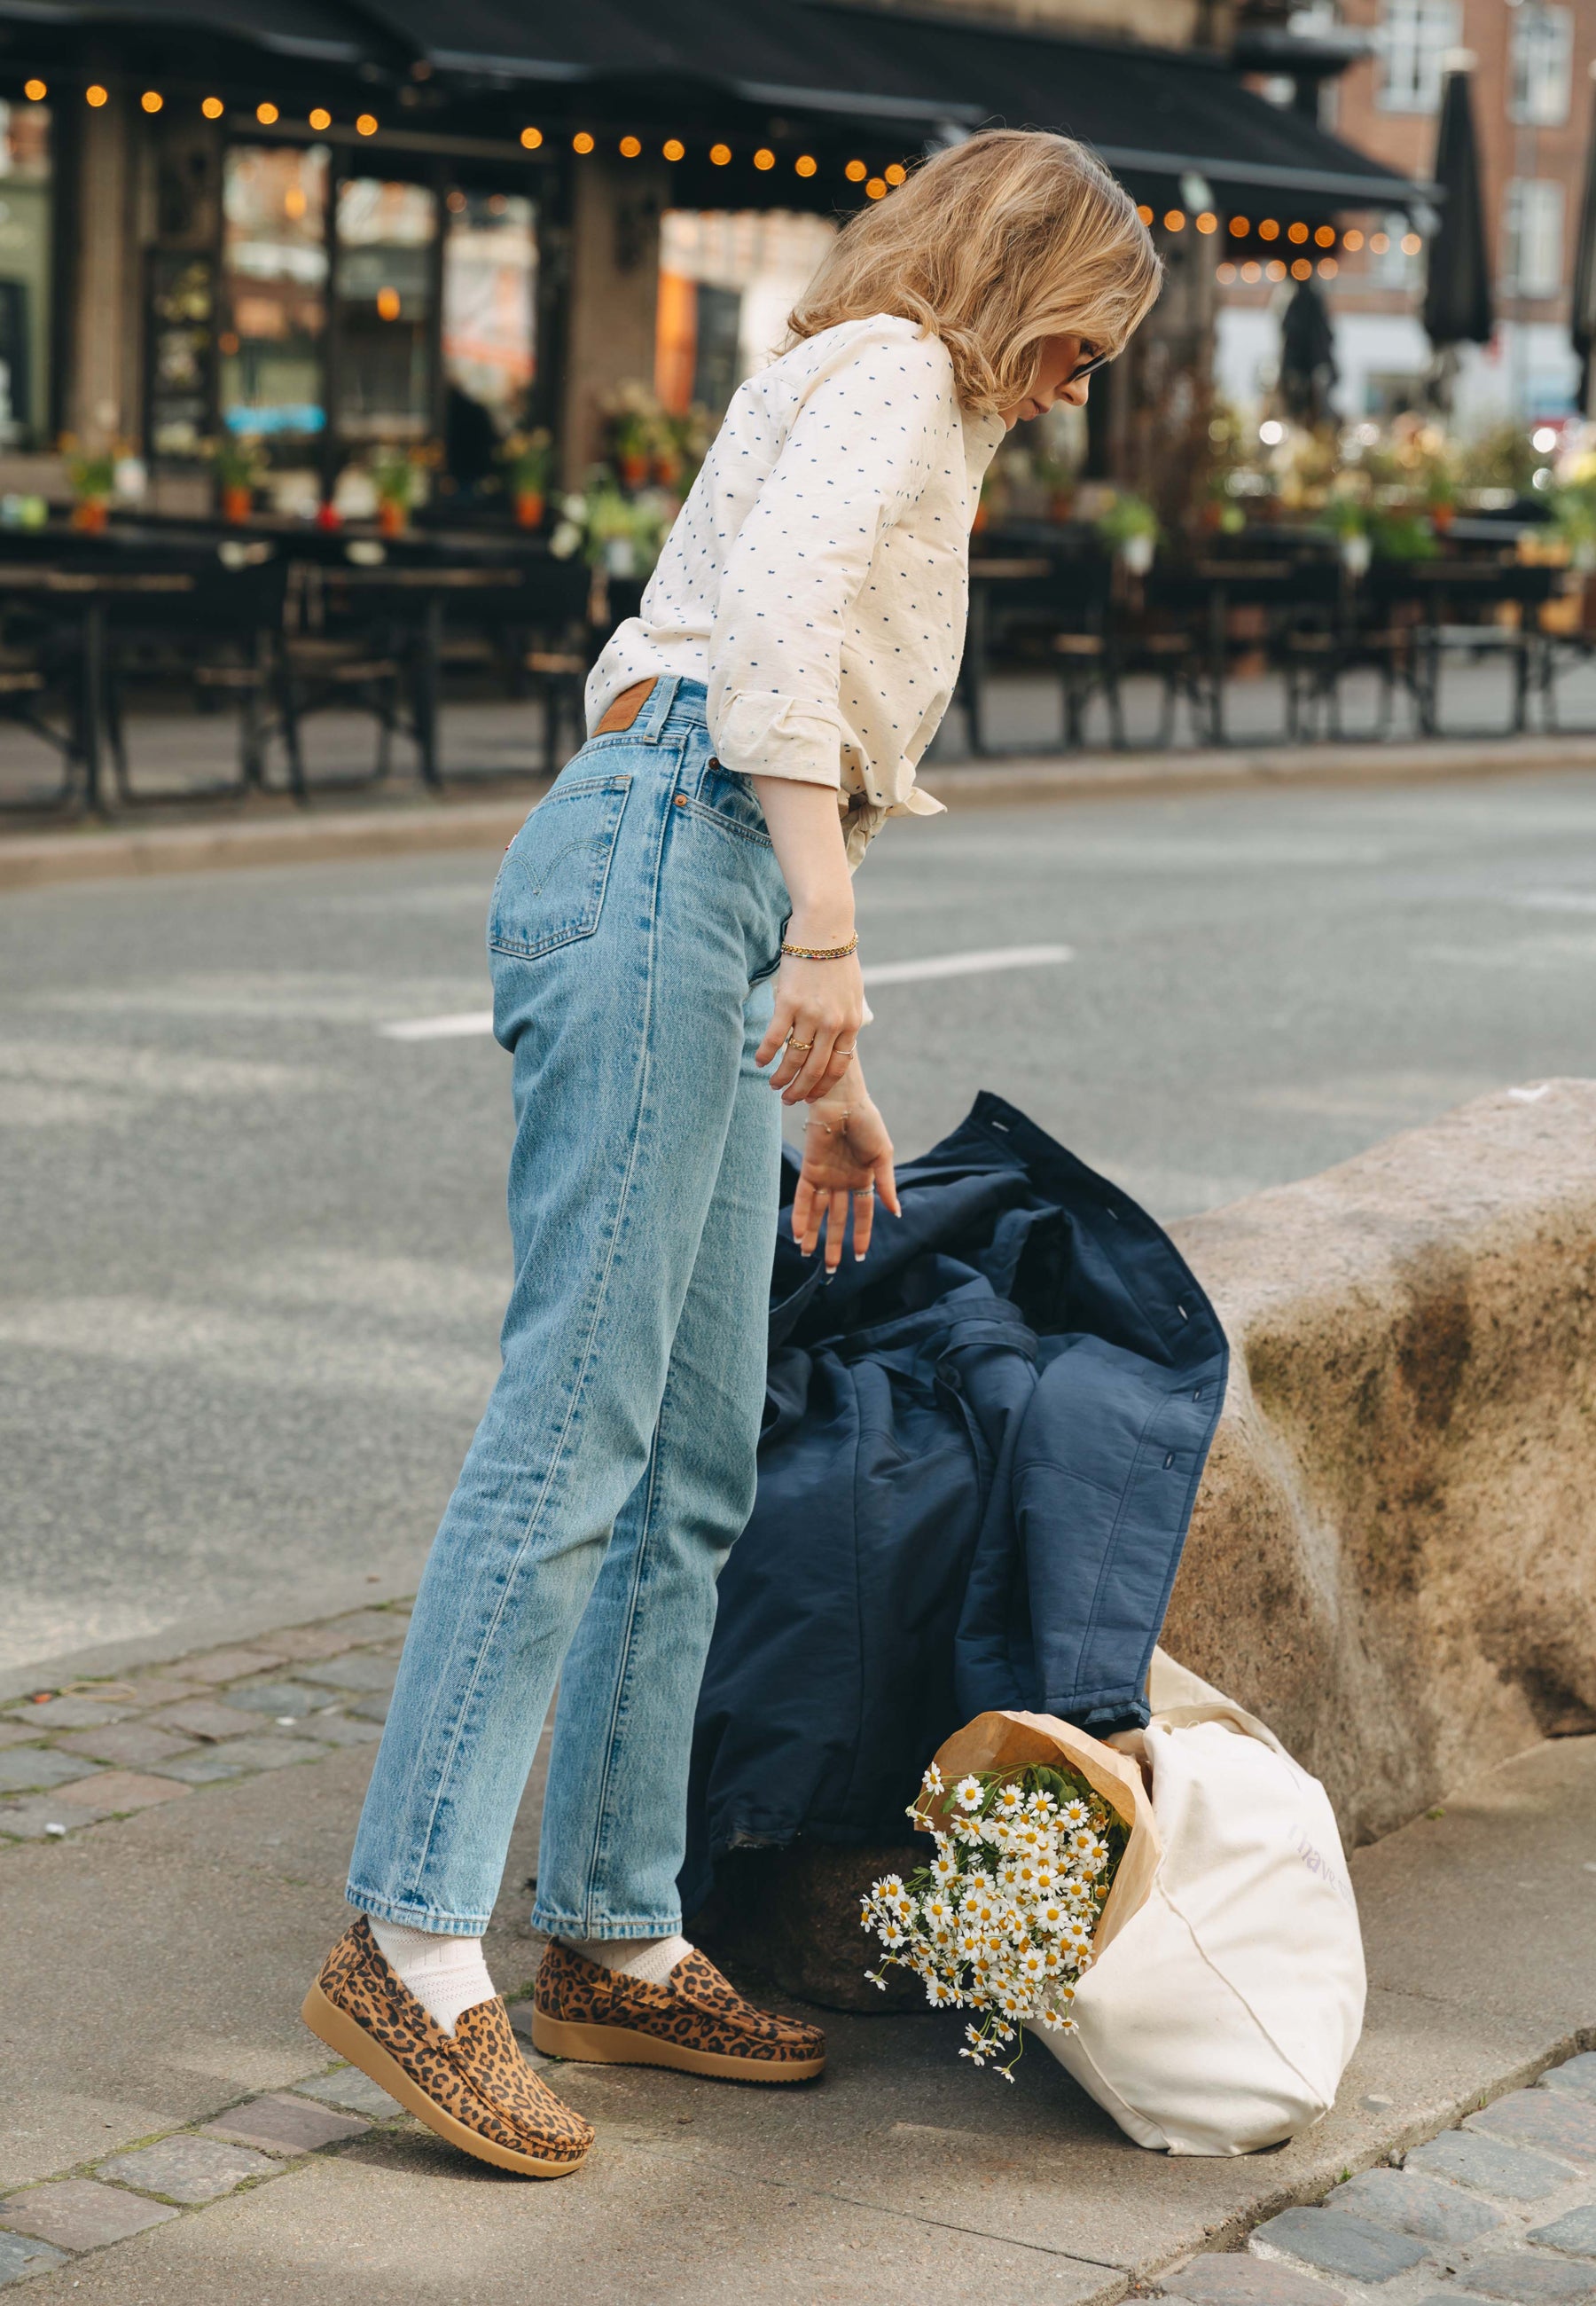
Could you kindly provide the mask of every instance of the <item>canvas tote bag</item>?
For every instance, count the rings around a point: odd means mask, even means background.
[[[1095,1961],[1079,1983],[1072,2008],[1077,2033],[1034,2035],[1139,2145],[1183,2155],[1234,2155],[1280,2143],[1327,2113],[1361,2030],[1366,1980],[1358,1917],[1334,1815],[1322,1785],[1295,1764],[1264,1723],[1156,1650],[1148,1682],[1149,1727],[1105,1744],[1052,1717],[1005,1712],[983,1714],[945,1744],[936,1758],[949,1781],[967,1772],[1058,1761],[1079,1771],[1124,1819],[1131,1835],[1095,1937]]]

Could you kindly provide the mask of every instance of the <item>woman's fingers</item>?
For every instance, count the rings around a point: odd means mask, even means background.
[[[798,1038],[798,1044],[807,1040],[811,1046],[799,1051],[797,1045],[789,1045],[802,1057],[801,1069],[790,1076],[782,1089],[782,1102],[789,1106],[815,1101],[822,1093],[821,1086],[829,1068],[832,1049],[838,1036],[836,1031],[811,1021]]]
[[[890,1151],[876,1163],[875,1181],[878,1196],[893,1217],[900,1217],[901,1213],[896,1183],[893,1161]]]
[[[755,1063],[762,1069],[768,1064],[787,1040],[793,1025],[790,1005],[778,1001],[770,1024],[755,1053]]]
[[[853,1196],[853,1244],[856,1260],[862,1261],[866,1257],[872,1234],[875,1200],[875,1193],[868,1188],[856,1191]]]

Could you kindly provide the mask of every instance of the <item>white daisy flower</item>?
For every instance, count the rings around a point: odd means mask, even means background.
[[[953,1798],[960,1807],[967,1811],[975,1811],[980,1809],[984,1793],[979,1779],[973,1775],[965,1775],[954,1788]]]
[[[922,1786],[925,1790],[934,1795],[940,1795],[944,1789],[944,1780],[937,1764],[934,1762],[926,1768],[922,1780]]]
[[[927,2000],[933,2007],[956,2006],[959,1998],[954,1988],[941,1977],[934,1977],[926,1981]]]
[[[1024,1796],[1021,1787],[1018,1783],[1011,1782],[999,1788],[994,1806],[1000,1815],[1010,1817],[1019,1815],[1023,1810]]]

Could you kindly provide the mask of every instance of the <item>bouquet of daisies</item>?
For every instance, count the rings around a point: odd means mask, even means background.
[[[1129,1838],[1127,1819],[1079,1771],[1050,1763],[967,1772],[950,1784],[935,1761],[907,1815],[935,1841],[935,1855],[924,1869],[877,1880],[862,1900],[862,1925],[885,1949],[881,1969],[904,1968],[923,1978],[931,2005],[973,2011],[960,2054],[980,2068],[990,2063],[1010,2081],[1023,2046],[1022,2027],[1036,2024],[1051,2032],[1074,2031],[1070,2008],[1077,1980],[1094,1960],[1094,1937]],[[865,1972],[883,1991],[886,1980],[879,1971]]]

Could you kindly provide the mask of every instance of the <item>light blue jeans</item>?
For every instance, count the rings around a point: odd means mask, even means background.
[[[354,1852],[348,1899],[374,1917],[445,1934],[481,1934],[492,1909],[515,1819],[557,1679],[559,1689],[533,1926],[562,1936],[658,1936],[676,1932],[695,1704],[714,1617],[716,1575],[752,1511],[764,1378],[766,1316],[779,1197],[781,1105],[753,1058],[767,1022],[789,898],[753,789],[712,759],[700,685],[664,678],[631,729],[588,741],[507,850],[488,927],[497,1037],[512,1054],[516,1132],[508,1188],[515,1280],[502,1335],[503,1367],[426,1564]]]

